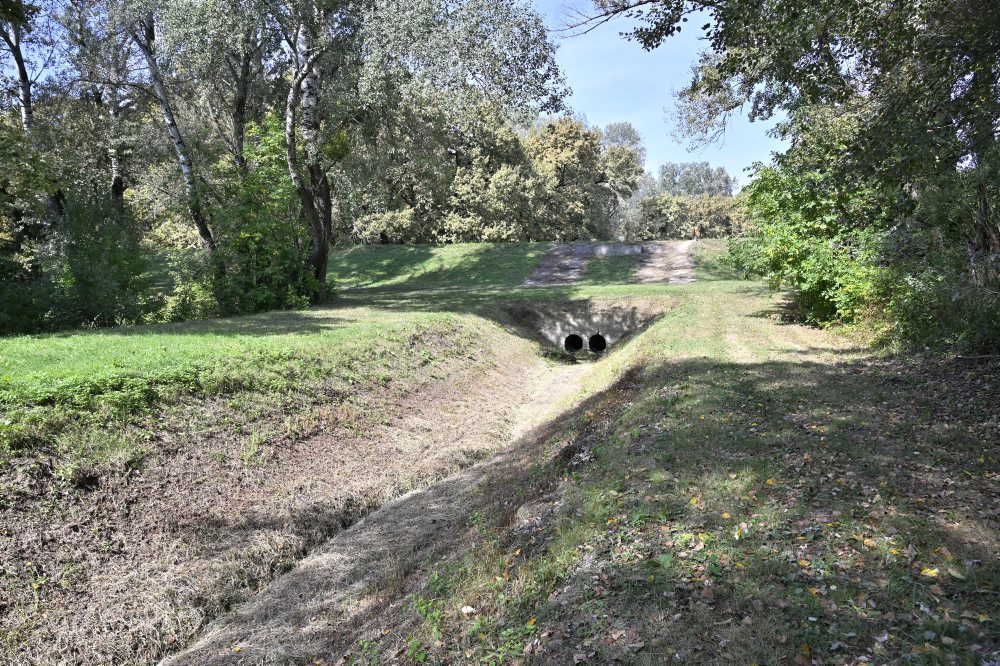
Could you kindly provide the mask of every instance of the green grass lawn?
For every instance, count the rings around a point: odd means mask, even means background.
[[[362,308],[320,308],[299,312],[278,312],[239,318],[52,335],[0,338],[0,455],[52,443],[66,428],[100,429],[111,423],[128,424],[155,406],[170,403],[182,396],[211,396],[246,391],[262,394],[308,392],[310,387],[327,379],[384,370],[364,367],[364,361],[379,357],[380,350],[404,347],[404,340],[425,330],[449,335],[462,326],[475,326],[471,320],[444,313],[378,311]]]
[[[441,287],[456,288],[480,287],[493,289],[518,286],[538,264],[548,247],[549,243],[470,243],[445,245],[391,245],[359,246],[333,251],[330,258],[329,273],[339,289],[378,288],[403,290]]]

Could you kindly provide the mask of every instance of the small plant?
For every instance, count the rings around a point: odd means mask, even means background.
[[[241,446],[240,457],[245,467],[253,467],[264,463],[264,454],[261,449],[262,445],[266,443],[266,439],[262,433],[256,429],[252,431],[249,439],[245,440]]]
[[[424,620],[431,632],[432,637],[436,641],[440,641],[442,637],[442,613],[437,600],[419,596],[413,597],[413,605],[414,609]]]
[[[428,648],[419,640],[414,638],[409,641],[406,653],[406,656],[421,664],[426,663],[428,656]]]
[[[350,662],[351,666],[375,666],[381,663],[378,644],[376,642],[367,640],[361,640],[358,647],[358,652],[352,658]]]
[[[36,572],[33,573],[31,585],[35,609],[37,608],[40,602],[41,591],[48,582],[48,577],[42,574]],[[29,561],[28,566],[34,566]]]

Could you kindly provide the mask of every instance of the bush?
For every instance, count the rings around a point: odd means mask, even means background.
[[[0,298],[4,305],[0,314],[0,333],[25,333],[79,326],[95,327],[124,325],[142,322],[154,308],[146,273],[148,265],[139,246],[138,225],[128,212],[89,192],[69,191],[63,199],[63,215],[47,212],[48,223],[22,221],[20,231],[0,233]]]
[[[246,156],[251,167],[243,179],[233,178],[214,217],[217,245],[213,267],[216,299],[224,313],[243,314],[267,310],[304,307],[318,288],[308,261],[309,240],[304,226],[299,221],[297,200],[284,160],[284,135],[279,119],[270,114],[261,126],[251,128]]]
[[[54,326],[73,326],[81,324],[94,327],[127,325],[141,322],[151,310],[149,282],[144,276],[149,266],[140,248],[138,226],[127,210],[115,207],[109,200],[90,193],[71,192],[65,203],[64,213],[54,233],[44,268],[51,281],[51,303],[49,317]]]
[[[801,315],[810,323],[826,323],[834,320],[855,321],[877,309],[877,303],[884,298],[886,275],[877,260],[884,232],[879,230],[883,225],[877,211],[878,196],[869,190],[854,193],[849,210],[827,175],[816,173],[795,173],[777,168],[763,168],[746,190],[744,202],[747,218],[745,234],[731,243],[730,256],[736,266],[748,276],[763,276],[773,289],[791,287]],[[854,218],[870,223],[865,226],[853,226]]]

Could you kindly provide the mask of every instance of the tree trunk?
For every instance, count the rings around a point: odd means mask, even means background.
[[[124,197],[125,185],[122,165],[124,152],[122,145],[118,139],[121,110],[118,84],[114,83],[110,86],[109,113],[111,120],[113,134],[109,150],[110,170],[110,196],[112,205],[116,211],[120,212],[124,211]]]
[[[250,88],[253,62],[258,49],[254,46],[252,32],[244,35],[243,50],[235,83],[235,93],[231,115],[231,120],[233,128],[233,143],[232,148],[237,172],[241,179],[246,177],[248,170],[245,154],[245,141],[247,117],[247,110]]]
[[[0,36],[8,48],[13,58],[18,79],[18,96],[22,128],[27,133],[31,133],[34,127],[32,92],[33,83],[28,73],[21,46],[22,28],[15,24],[9,24],[4,31],[0,32]]]
[[[310,263],[318,286],[315,298],[322,301],[326,294],[327,263],[332,225],[332,191],[322,161],[320,137],[319,97],[320,93],[320,72],[316,64],[317,54],[312,47],[312,41],[305,26],[301,24],[297,27],[294,47],[296,51],[296,66],[287,97],[285,113],[286,156],[290,176],[303,208],[303,215],[310,226],[311,235]],[[306,163],[309,181],[305,182],[299,167],[296,146],[296,117],[300,99],[302,110],[302,134],[305,141]]]
[[[992,253],[1000,252],[1000,237],[990,218],[989,192],[987,182],[982,179],[977,188],[977,198],[978,202],[976,218],[980,233],[980,241],[984,249]]]
[[[154,94],[159,104],[169,137],[177,155],[184,182],[190,216],[196,227],[206,250],[210,255],[216,248],[213,236],[207,224],[201,204],[193,163],[176,122],[164,78],[155,54],[154,27],[152,16],[147,15],[142,24],[143,33],[133,33],[133,39],[145,58],[149,71]]]
[[[0,31],[0,37],[7,46],[14,61],[14,67],[17,71],[17,98],[21,113],[21,127],[28,135],[35,127],[35,113],[31,98],[31,89],[32,83],[31,78],[28,74],[28,68],[24,61],[24,53],[21,49],[21,26],[10,22],[4,30]]]

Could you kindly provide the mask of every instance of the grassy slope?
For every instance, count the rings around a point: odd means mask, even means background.
[[[471,548],[432,568],[410,601],[410,618],[390,618],[383,627],[413,660],[502,663],[525,658],[536,663],[898,663],[979,663],[998,650],[994,625],[1000,615],[997,517],[1000,510],[997,403],[998,365],[967,366],[961,361],[879,358],[832,333],[783,323],[781,302],[756,285],[735,281],[717,262],[718,245],[701,243],[699,284],[656,292],[674,294],[679,305],[649,332],[613,354],[590,378],[591,407],[557,438],[586,445],[582,465],[550,470],[561,482],[541,533],[526,539],[522,531],[478,513],[469,516]],[[581,293],[634,293],[632,288],[581,290]],[[381,644],[363,643],[367,656],[378,654]]]
[[[407,337],[421,331],[453,334],[475,330],[474,322],[444,313],[388,313],[362,308],[276,313],[234,319],[92,332],[0,339],[0,461],[40,446],[56,455],[57,462],[73,466],[142,455],[144,451],[114,434],[135,424],[149,431],[156,430],[157,412],[185,399],[238,394],[280,412],[285,401],[323,395],[322,384],[391,374],[391,368],[368,362],[405,343]]]
[[[548,243],[512,243],[508,244],[473,243],[438,246],[420,245],[360,246],[332,252],[329,267],[330,274],[340,289],[424,289],[437,287],[458,288],[486,288],[495,289],[518,286],[537,264],[548,247]]]

